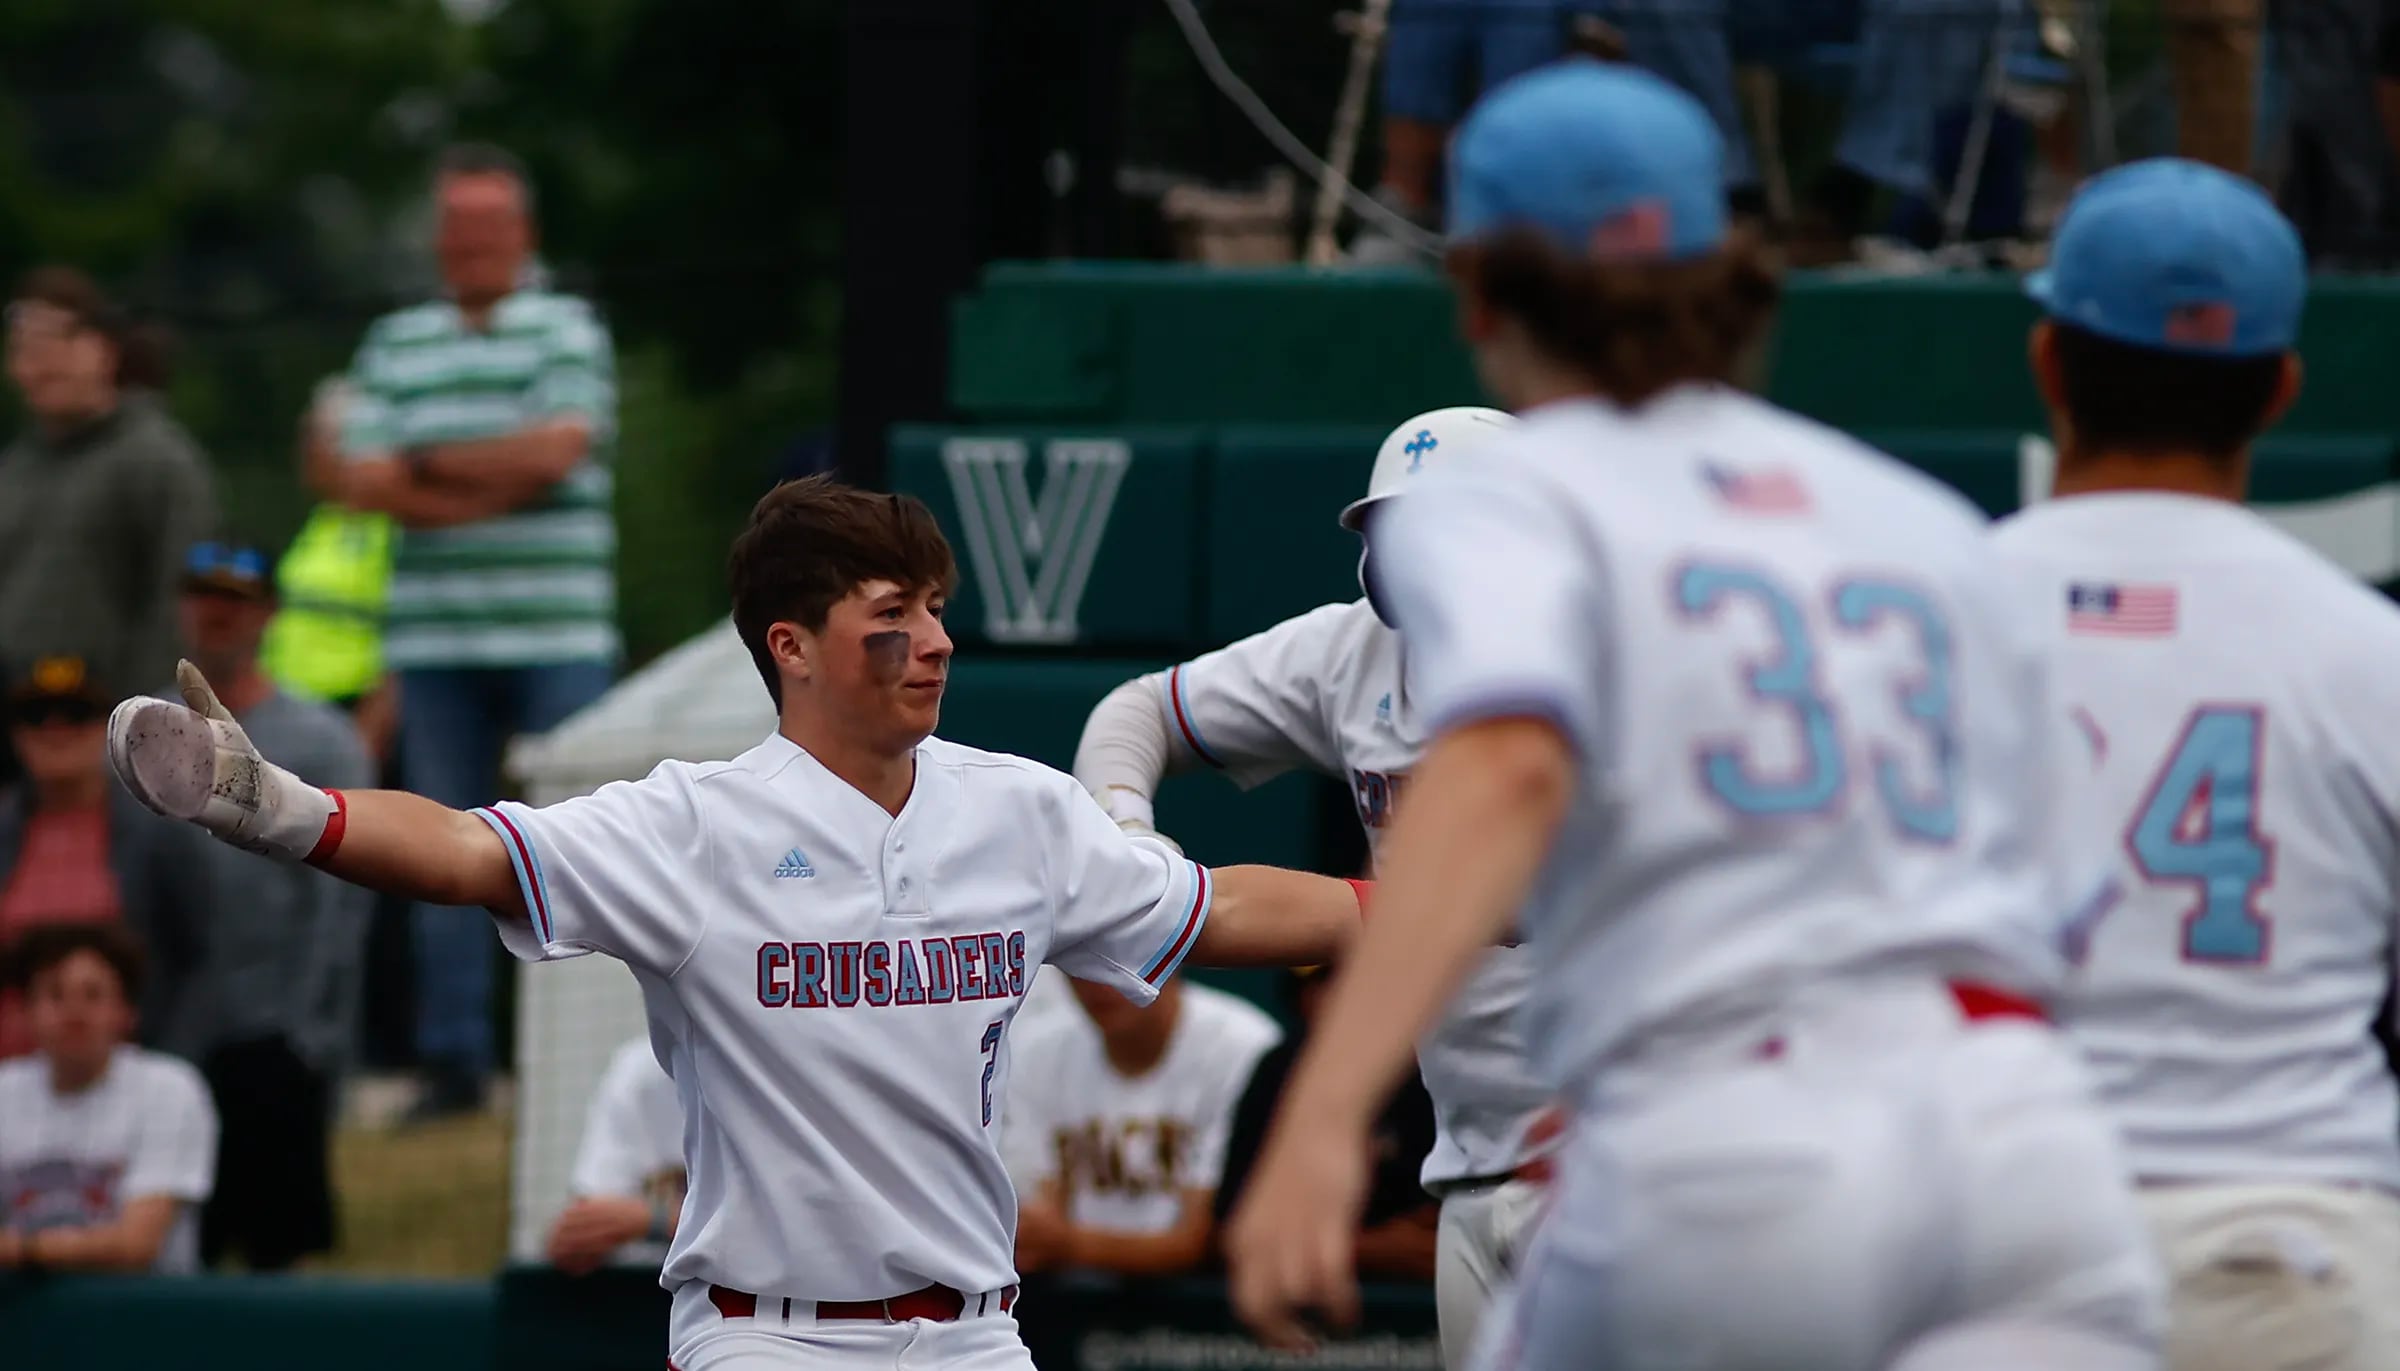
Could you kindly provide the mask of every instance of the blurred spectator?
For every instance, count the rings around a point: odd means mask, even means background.
[[[283,1270],[303,1255],[329,1250],[334,1239],[328,1151],[336,1082],[356,1030],[360,956],[372,894],[307,866],[279,863],[226,845],[209,842],[202,871],[214,912],[200,982],[203,1005],[186,1055],[200,1063],[222,1114],[224,1147],[201,1233],[208,1262],[235,1251],[255,1270]],[[264,556],[254,548],[210,541],[193,547],[182,582],[181,619],[189,654],[263,756],[314,784],[336,789],[370,786],[373,770],[357,734],[337,709],[282,691],[259,667],[259,642],[276,609]]]
[[[1936,117],[1974,102],[1992,48],[2016,8],[2009,0],[1791,0],[1775,6],[1729,6],[1725,0],[1575,0],[1576,5],[1621,32],[1630,60],[1684,87],[1707,107],[1727,141],[1727,184],[1736,204],[1755,212],[1763,203],[1761,174],[1745,131],[1733,70],[1737,54],[1771,64],[1835,44],[1846,45],[1849,74],[1843,120],[1831,163],[1809,188],[1791,229],[1789,257],[1796,265],[1820,265],[1847,259],[1869,223],[1879,189],[1932,197]]]
[[[1085,1017],[1049,1019],[1014,1044],[1004,1140],[1019,1184],[1017,1263],[1026,1272],[1065,1268],[1151,1276],[1181,1273],[1204,1264],[1214,1248],[1216,1190],[1233,1109],[1257,1059],[1281,1038],[1274,1021],[1251,1004],[1226,993],[1170,980],[1152,1006],[1137,1009],[1109,985],[1070,980]]]
[[[346,507],[392,514],[403,528],[393,569],[383,652],[400,679],[400,759],[412,790],[458,808],[495,799],[503,747],[514,734],[545,731],[604,692],[618,657],[609,451],[614,432],[613,358],[608,333],[584,300],[525,285],[533,239],[532,189],[518,162],[500,149],[468,145],[445,154],[436,180],[437,254],[449,296],[383,317],[370,330],[355,360],[342,425],[343,464],[331,496]],[[482,911],[419,905],[415,918],[418,1049],[427,1085],[411,1117],[430,1119],[477,1108],[494,1061],[491,1001],[494,947]]]
[[[1431,1284],[1435,1271],[1440,1205],[1421,1185],[1420,1172],[1436,1138],[1431,1099],[1413,1071],[1379,1116],[1372,1137],[1375,1151],[1370,1183],[1356,1241],[1356,1258],[1361,1276]],[[1260,1059],[1234,1113],[1216,1204],[1220,1223],[1237,1205],[1293,1068],[1321,1009],[1329,979],[1328,968],[1314,967],[1290,971],[1285,984],[1301,1030]]]
[[[2394,255],[2395,189],[2400,186],[2400,170],[2385,122],[2379,57],[2384,35],[2384,0],[2314,0],[2279,6],[2274,11],[2274,35],[2288,95],[2288,160],[2279,197],[2302,237],[2314,265],[2338,269],[2376,269],[2389,265]]]
[[[396,694],[385,677],[382,642],[396,529],[389,515],[353,510],[329,501],[315,507],[276,567],[278,609],[260,649],[263,668],[277,684],[298,695],[331,703],[351,713],[371,758],[386,758],[397,723]],[[325,492],[338,488],[341,473],[340,426],[351,388],[343,377],[322,380],[302,424],[299,442],[304,480],[310,489]]]
[[[677,1226],[687,1186],[682,1146],[682,1112],[674,1083],[657,1062],[646,1035],[624,1042],[615,1053],[590,1104],[571,1179],[572,1200],[552,1227],[547,1251],[553,1264],[570,1274],[582,1275],[605,1264],[659,1266]]]
[[[2255,160],[2257,86],[2265,0],[2161,0],[2159,13],[2165,29],[2178,123],[2178,155],[2250,176]]]
[[[82,657],[101,678],[120,683],[166,679],[177,653],[173,587],[185,551],[216,519],[210,474],[193,440],[171,419],[150,387],[163,380],[161,362],[145,350],[91,279],[70,267],[44,267],[24,278],[7,310],[7,367],[28,416],[27,428],[0,454],[0,651],[21,662],[46,653]]]
[[[109,925],[63,924],[28,931],[10,955],[8,980],[28,993],[38,1052],[0,1065],[0,1268],[184,1274],[199,1268],[196,1207],[208,1198],[218,1142],[218,1120],[200,1076],[185,1061],[130,1046],[144,969],[140,945],[127,930]]]
[[[1383,171],[1375,196],[1387,208],[1430,230],[1439,227],[1437,186],[1450,127],[1478,93],[1560,56],[1566,49],[1566,0],[1392,0],[1383,59]],[[1370,226],[1353,246],[1353,260],[1368,264],[1416,261],[1410,250]]]
[[[215,845],[187,825],[166,822],[149,813],[108,776],[105,755],[106,718],[113,697],[95,681],[80,658],[45,658],[12,685],[0,706],[22,774],[0,794],[0,954],[28,927],[51,922],[124,923],[147,948],[150,971],[139,1009],[146,1038],[153,1046],[189,1047],[204,1006],[196,981],[211,920],[204,887],[194,879]],[[0,1058],[30,1052],[34,1042],[21,999],[15,992],[0,987]]]

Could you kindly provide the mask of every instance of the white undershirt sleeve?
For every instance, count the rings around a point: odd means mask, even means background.
[[[1160,702],[1160,672],[1121,683],[1095,706],[1088,718],[1074,759],[1073,774],[1117,824],[1155,830],[1155,794],[1160,781],[1178,767],[1174,740]]]

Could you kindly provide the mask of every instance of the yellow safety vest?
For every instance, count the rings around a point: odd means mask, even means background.
[[[322,700],[347,701],[372,690],[383,674],[382,639],[394,544],[394,527],[388,515],[355,512],[327,503],[315,508],[276,568],[280,608],[269,626],[261,648],[262,667],[274,681],[293,692]]]

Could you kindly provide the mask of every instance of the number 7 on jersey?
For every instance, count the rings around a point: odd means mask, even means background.
[[[997,1050],[1002,1040],[1004,1025],[1000,1020],[989,1023],[981,1036],[980,1050],[985,1060],[981,1078],[981,1119],[986,1128],[992,1123],[993,1115],[992,1089],[997,1068]]]

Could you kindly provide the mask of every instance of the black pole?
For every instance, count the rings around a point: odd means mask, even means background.
[[[843,289],[837,427],[841,471],[853,482],[878,487],[885,485],[888,432],[895,422],[939,420],[946,412],[951,304],[995,255],[1031,255],[1040,236],[1042,143],[1039,46],[1024,5],[983,0],[851,0],[847,7],[843,141]]]
[[[896,422],[940,416],[947,380],[947,303],[971,281],[976,262],[972,119],[977,83],[976,10],[981,0],[850,0],[847,17],[842,176],[843,185],[842,304],[837,419],[838,455],[844,477],[867,486],[885,484],[887,430]]]

